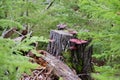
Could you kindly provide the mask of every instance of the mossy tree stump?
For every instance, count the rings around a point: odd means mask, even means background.
[[[72,68],[74,68],[81,78],[83,80],[91,80],[90,73],[92,70],[92,66],[91,62],[93,50],[92,52],[92,46],[89,46],[89,45],[91,41],[92,40],[82,40],[78,39],[72,34],[68,31],[60,30],[52,30],[50,33],[50,41],[47,48],[47,51],[51,54],[57,57],[62,56],[62,54],[66,49],[70,51],[71,55],[70,53],[71,59],[71,63],[73,64]],[[80,69],[79,67],[80,65]]]
[[[86,40],[74,39],[70,39],[71,53],[71,58],[72,56],[71,61],[73,64],[72,68],[73,67],[76,71],[78,75],[79,73],[79,77],[80,76],[82,80],[91,80],[90,74],[92,70],[92,64],[91,63],[93,50],[92,49],[92,44],[90,47],[89,45],[91,41],[92,40],[88,40],[84,41]]]

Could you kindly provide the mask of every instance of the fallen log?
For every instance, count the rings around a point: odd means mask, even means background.
[[[11,29],[3,31],[2,36],[4,38],[9,38],[14,32],[15,29],[16,31],[16,28],[11,28]]]
[[[53,56],[49,53],[45,51],[41,51],[41,52],[45,52],[45,56],[40,56],[49,63],[48,64],[47,66],[52,69],[53,69],[53,73],[59,77],[60,77],[64,80],[81,80],[68,66],[60,60]]]

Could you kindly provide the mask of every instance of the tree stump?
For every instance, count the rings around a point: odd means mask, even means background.
[[[49,42],[47,49],[48,52],[54,56],[59,57],[57,56],[62,56],[62,54],[66,49],[70,51],[71,55],[70,53],[71,59],[70,57],[71,61],[70,61],[72,64],[72,68],[76,70],[77,74],[79,74],[79,76],[80,76],[82,80],[91,80],[90,73],[92,70],[92,66],[91,62],[93,50],[92,52],[92,46],[89,46],[89,42],[90,44],[91,40],[82,40],[76,38],[76,36],[75,38],[73,34],[69,33],[69,31],[57,30],[53,30],[50,32],[50,36],[51,42]],[[73,31],[72,33],[74,33]]]
[[[80,76],[82,80],[91,80],[90,74],[92,70],[92,66],[91,62],[93,50],[92,52],[92,46],[87,46],[90,44],[91,40],[85,41],[86,40],[75,39],[71,39],[70,42],[70,46],[75,48],[71,49],[71,54],[72,60],[71,61],[73,64],[73,68],[78,72],[76,73],[80,75],[78,76]],[[80,69],[78,68],[81,67]],[[76,40],[78,41],[75,41]]]
[[[49,53],[57,57],[62,55],[62,52],[66,50],[64,49],[67,49],[69,46],[69,41],[73,36],[73,35],[69,33],[66,31],[67,32],[60,30],[52,30],[50,33],[50,40],[51,40],[48,45],[47,50]]]

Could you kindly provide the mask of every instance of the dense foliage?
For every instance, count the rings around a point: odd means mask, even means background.
[[[32,37],[28,34],[27,36],[26,34],[26,39],[22,40],[21,42],[17,41],[17,42],[10,38],[4,38],[3,39],[2,34],[6,32],[5,31],[10,29],[11,28],[16,27],[18,31],[25,29],[24,25],[28,24],[29,29],[31,26],[30,22],[31,23],[34,24],[34,22],[29,18],[31,17],[27,17],[28,15],[23,16],[20,14],[24,13],[22,14],[26,13],[26,9],[30,8],[30,6],[33,6],[33,3],[29,2],[28,4],[26,1],[18,0],[17,1],[11,0],[1,0],[0,3],[0,30],[1,34],[0,41],[0,73],[0,80],[19,80],[19,79],[23,73],[28,73],[29,75],[31,71],[30,70],[37,67],[38,65],[34,63],[34,64],[30,62],[29,61],[30,58],[23,56],[23,55],[27,54],[23,52],[27,52],[31,50],[34,50],[34,46],[31,46],[31,44],[37,41],[38,42],[45,42],[49,41],[47,40],[42,37],[38,37],[34,36]],[[18,36],[17,34],[12,37],[13,38],[14,38]],[[31,7],[32,9],[34,8],[32,7]],[[25,6],[22,6],[23,5]]]
[[[85,33],[86,32],[82,32],[89,37],[93,38],[93,43],[95,48],[93,56],[100,59],[105,60],[106,65],[99,67],[95,66],[96,70],[97,71],[101,73],[95,75],[93,76],[97,76],[96,78],[101,80],[105,80],[109,79],[112,80],[114,79],[119,80],[119,76],[117,75],[120,75],[118,71],[119,71],[120,66],[119,64],[120,62],[118,60],[120,57],[119,53],[120,53],[119,45],[120,37],[119,32],[120,28],[119,26],[120,20],[119,22],[120,17],[119,13],[118,15],[120,9],[119,0],[105,0],[107,1],[101,0],[96,1],[88,0],[80,0],[80,4],[81,10],[82,11],[88,14],[85,15],[89,15],[89,19],[94,22],[94,20],[101,23],[97,23],[101,25],[99,26],[97,27],[97,25],[95,26],[93,26],[97,28],[97,30],[97,31],[90,30],[92,31]],[[102,23],[101,21],[102,19]]]
[[[0,27],[1,33],[5,28],[7,29],[12,27],[16,27],[22,29],[26,26],[28,26],[30,30],[33,30],[33,35],[37,35],[38,36],[42,35],[46,37],[48,37],[49,31],[52,29],[56,29],[56,25],[62,23],[66,24],[69,28],[73,28],[77,30],[79,32],[78,37],[84,39],[92,38],[92,43],[94,46],[94,52],[93,57],[97,58],[97,60],[103,61],[106,63],[102,66],[99,66],[95,65],[95,72],[97,73],[93,73],[93,77],[97,79],[98,80],[108,80],[106,79],[115,80],[119,80],[120,75],[118,71],[120,70],[120,60],[119,62],[120,54],[120,46],[119,48],[120,42],[120,5],[120,1],[118,0],[55,0],[5,0],[1,0],[0,3]],[[28,65],[32,65],[29,63],[27,64],[24,60],[24,58],[19,55],[12,55],[12,54],[15,50],[18,51],[18,50],[21,46],[17,44],[10,39],[8,39],[0,38],[0,55],[1,59],[0,64],[1,65],[0,69],[4,69],[4,71],[0,73],[0,79],[4,80],[9,78],[1,79],[4,74],[3,74],[8,68],[7,64],[9,64],[13,67],[14,65],[14,68],[10,68],[11,72],[16,72],[15,69],[18,65],[26,69],[26,68],[30,68],[33,66],[29,67]],[[22,64],[17,64],[16,62],[20,60]],[[24,44],[24,46],[28,51],[28,46]],[[25,64],[28,66],[27,67],[23,66],[20,65]],[[53,1],[53,3],[49,8],[49,6],[52,1]],[[16,44],[18,47],[15,48]],[[22,43],[19,44],[23,45]],[[18,56],[18,58],[15,57]],[[20,75],[19,72],[18,75]]]

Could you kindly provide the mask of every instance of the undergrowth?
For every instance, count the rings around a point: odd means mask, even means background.
[[[49,33],[51,29],[56,29],[56,25],[57,25],[62,23],[67,25],[68,29],[73,28],[71,29],[75,29],[79,32],[77,36],[81,39],[85,39],[92,38],[92,43],[94,48],[94,52],[93,57],[97,58],[99,60],[104,60],[106,61],[104,66],[95,66],[95,73],[93,73],[93,77],[97,79],[98,80],[106,80],[110,79],[113,80],[118,80],[120,75],[118,72],[120,69],[120,60],[119,62],[120,54],[120,47],[119,49],[120,41],[120,26],[119,28],[120,22],[120,1],[118,0],[55,0],[55,2],[51,5],[49,9],[46,9],[46,8],[52,0],[50,0],[50,2],[46,0],[34,0],[36,1],[30,0],[15,0],[17,1],[11,0],[1,0],[0,3],[0,29],[1,33],[5,28],[17,27],[21,29],[22,28],[24,29],[25,26],[28,26],[30,30],[33,30],[33,35],[49,37]],[[16,54],[12,55],[13,51],[17,51],[20,49],[19,48],[24,50],[24,48],[27,50],[33,48],[28,48],[28,44],[24,45],[24,44],[24,42],[19,44],[15,43],[10,39],[6,39],[0,38],[0,52],[1,58],[0,65],[1,65],[0,69],[5,69],[1,71],[0,78],[4,80],[8,79],[10,74],[13,72],[19,71],[18,74],[26,69],[20,70],[19,68],[16,70],[17,67],[22,65],[12,62],[13,63],[10,63],[15,65],[13,69],[11,69],[10,73],[7,69],[8,67],[7,63],[8,64],[15,59],[18,61],[22,61],[18,63],[24,64],[24,62],[22,62],[23,58],[19,54],[15,55]],[[25,61],[29,60],[25,56]],[[4,79],[1,76],[6,76]],[[28,64],[26,64],[28,68],[29,68],[33,67],[28,67]],[[16,57],[16,56],[20,57],[16,59]],[[8,74],[6,75],[6,70],[7,72]],[[24,46],[23,48],[22,46],[23,44]],[[9,65],[12,66],[13,68],[13,65]],[[15,46],[17,45],[18,47]],[[11,60],[8,59],[10,58]]]

